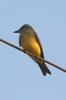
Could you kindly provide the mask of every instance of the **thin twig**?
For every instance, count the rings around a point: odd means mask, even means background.
[[[55,67],[64,72],[66,72],[66,70],[55,64],[42,58],[35,55],[31,53],[20,48],[6,41],[2,39],[0,39],[0,41],[14,48],[20,50],[18,51],[22,51],[22,52],[27,54],[35,58],[45,62]]]

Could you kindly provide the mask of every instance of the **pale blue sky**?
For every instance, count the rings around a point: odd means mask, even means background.
[[[19,35],[17,34],[15,34],[12,32],[18,29],[24,24],[28,24],[32,26],[35,30],[40,38],[46,59],[66,69],[66,0],[0,0],[0,38],[1,38],[14,44],[15,45],[19,46],[18,39],[19,39]],[[47,64],[48,68],[51,70],[52,74],[52,75],[43,76],[37,64],[30,58],[25,54],[1,42],[0,43],[0,100],[66,100],[66,73],[63,72]]]

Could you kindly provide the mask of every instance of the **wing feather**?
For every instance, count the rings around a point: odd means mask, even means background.
[[[44,58],[44,55],[41,43],[37,34],[36,33],[35,31],[35,37],[37,41],[40,46],[41,52],[41,57]]]

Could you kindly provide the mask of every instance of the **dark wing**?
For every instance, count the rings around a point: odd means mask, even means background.
[[[41,52],[41,57],[44,58],[44,55],[41,43],[40,42],[38,35],[37,35],[35,31],[35,37],[37,41],[40,46]]]
[[[46,73],[51,74],[50,70],[48,69],[45,63],[42,63],[42,64],[38,62],[38,64],[43,74],[46,75]],[[36,33],[35,34],[36,39],[40,46],[41,50],[41,57],[44,58],[43,50],[39,39]]]
[[[20,40],[21,37],[19,35],[19,45],[21,48],[21,40],[20,42],[21,38]]]

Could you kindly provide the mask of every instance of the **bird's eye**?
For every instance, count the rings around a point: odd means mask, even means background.
[[[22,29],[25,29],[25,27],[22,27]]]

